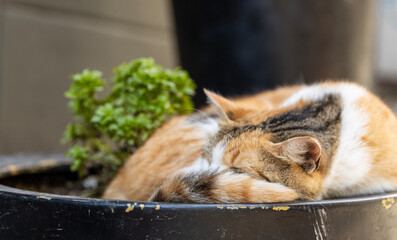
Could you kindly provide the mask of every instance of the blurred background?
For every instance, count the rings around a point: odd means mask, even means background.
[[[251,93],[291,83],[308,83],[327,78],[349,79],[360,83],[380,94],[394,109],[397,97],[397,0],[305,0],[297,1],[275,0],[191,1],[173,0],[0,0],[0,154],[47,152],[59,152],[67,148],[59,143],[63,131],[71,117],[63,94],[70,84],[70,75],[79,72],[85,68],[98,69],[104,72],[106,78],[110,81],[113,67],[139,57],[153,57],[157,63],[169,68],[180,66],[188,70],[198,86],[195,102],[199,107],[205,100],[200,90],[203,86],[228,96]]]

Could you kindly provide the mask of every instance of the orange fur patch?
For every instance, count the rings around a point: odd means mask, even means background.
[[[382,103],[380,99],[369,92],[366,96],[360,99],[359,104],[368,114],[370,118],[367,127],[367,134],[362,137],[362,138],[369,150],[374,160],[372,169],[369,176],[377,176],[393,180],[397,187],[397,166],[396,162],[397,154],[397,149],[396,145],[397,141],[397,120],[394,114],[386,105]]]
[[[152,193],[170,176],[177,171],[192,164],[201,155],[204,145],[206,139],[199,129],[183,127],[186,116],[181,117],[175,117],[166,123],[155,132],[143,146],[136,151],[119,171],[116,177],[110,184],[104,194],[103,198],[120,199],[125,199],[139,201],[144,201],[148,200]]]

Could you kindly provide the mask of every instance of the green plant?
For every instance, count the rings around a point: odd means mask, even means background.
[[[74,115],[74,121],[67,125],[62,142],[71,142],[75,144],[65,155],[72,159],[71,169],[78,172],[80,176],[85,176],[93,166],[101,166],[99,181],[102,186],[112,178],[116,171],[130,154],[146,140],[155,129],[161,125],[166,118],[172,115],[190,113],[193,109],[191,98],[194,93],[195,85],[187,72],[178,68],[174,70],[164,70],[151,59],[142,58],[122,64],[114,69],[114,76],[110,93],[101,99],[96,94],[104,89],[105,82],[100,71],[94,70],[85,70],[81,73],[72,76],[73,82],[65,95],[69,100],[69,106]]]

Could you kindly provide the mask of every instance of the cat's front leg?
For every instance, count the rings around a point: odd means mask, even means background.
[[[205,169],[184,171],[180,171],[166,181],[151,197],[150,201],[182,203],[258,203],[289,202],[298,199],[298,194],[293,190],[285,186],[278,183],[272,183],[265,180],[257,179],[243,173],[239,173],[231,170],[223,170],[211,168],[205,168]]]

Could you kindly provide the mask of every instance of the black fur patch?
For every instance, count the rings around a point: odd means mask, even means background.
[[[309,103],[301,109],[293,109],[270,118],[257,125],[252,125],[248,124],[237,127],[224,126],[212,140],[215,143],[221,140],[228,140],[240,136],[242,133],[259,129],[265,133],[272,133],[271,141],[276,143],[281,142],[293,137],[302,136],[310,136],[317,139],[326,150],[329,156],[333,154],[340,135],[341,121],[341,115],[342,109],[340,96],[330,94],[320,100]]]

